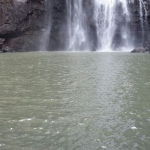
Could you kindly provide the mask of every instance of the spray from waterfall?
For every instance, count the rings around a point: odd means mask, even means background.
[[[40,51],[47,51],[49,46],[49,41],[50,43],[49,38],[50,40],[51,25],[51,2],[49,0],[45,0],[46,9],[46,13],[45,17],[44,21],[45,20],[44,24],[44,28],[43,31],[42,29],[43,33],[41,37]]]

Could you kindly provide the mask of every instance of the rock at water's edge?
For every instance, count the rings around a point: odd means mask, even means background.
[[[143,47],[139,47],[134,49],[130,52],[133,53],[150,53],[150,49],[148,49]]]

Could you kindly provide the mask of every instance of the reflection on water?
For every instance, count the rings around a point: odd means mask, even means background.
[[[53,53],[26,53],[4,54],[0,54],[0,123],[0,149],[5,150],[80,150],[131,150],[148,150],[150,145],[150,133],[149,129],[150,125],[150,68],[149,66],[150,62],[149,55],[134,55],[127,53],[69,53],[55,52]]]

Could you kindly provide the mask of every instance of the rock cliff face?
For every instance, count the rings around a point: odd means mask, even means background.
[[[43,28],[43,22],[45,10],[44,7],[44,1],[42,0],[1,0],[0,3],[0,50],[3,51],[26,51],[37,50],[37,43],[39,42],[39,38],[42,31],[39,29]]]

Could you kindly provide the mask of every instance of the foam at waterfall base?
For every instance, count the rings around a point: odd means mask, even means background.
[[[108,48],[95,50],[98,52],[130,52],[135,48],[131,47],[122,47],[118,49],[114,49]]]

